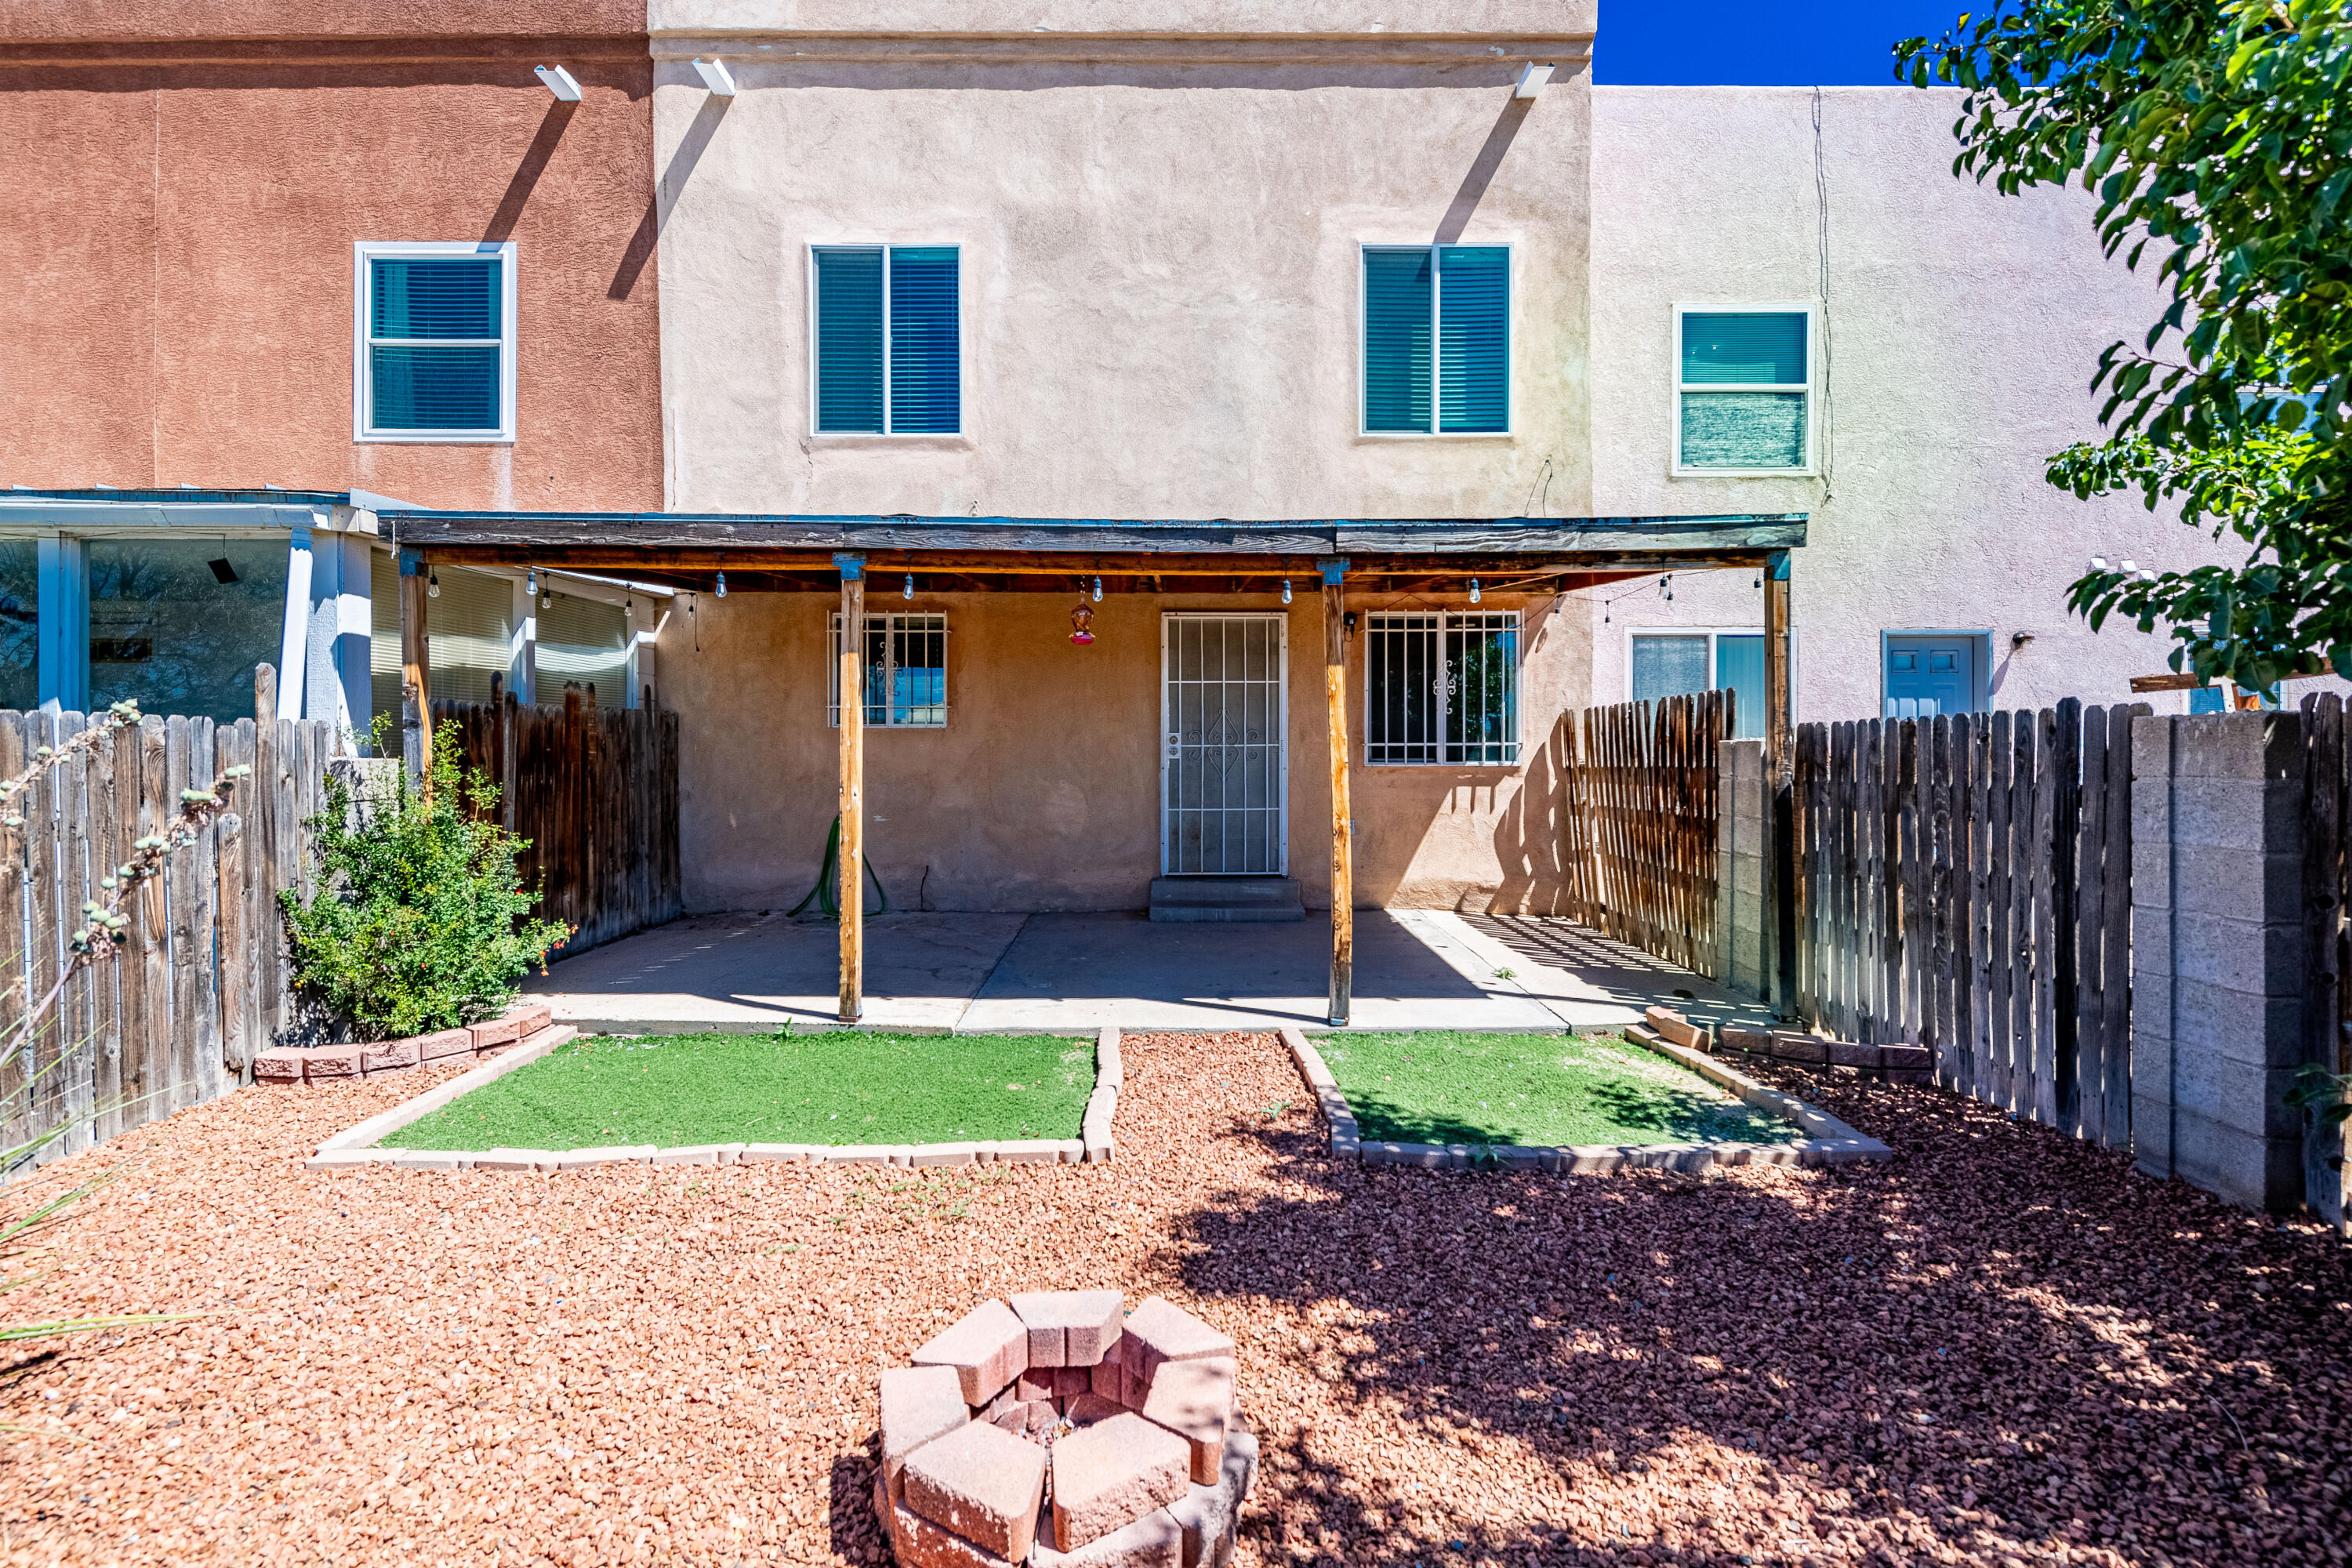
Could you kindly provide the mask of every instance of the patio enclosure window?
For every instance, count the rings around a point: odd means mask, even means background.
[[[944,727],[947,721],[946,660],[947,616],[938,614],[877,614],[866,616],[862,657],[865,725],[882,727]],[[840,717],[839,671],[844,618],[837,613],[829,617],[828,723],[837,728]]]
[[[537,616],[534,679],[536,695],[542,703],[562,704],[567,685],[577,684],[587,705],[614,710],[630,706],[629,632],[626,614],[621,606],[553,590]]]
[[[149,714],[205,716],[226,723],[254,713],[254,667],[280,658],[289,563],[287,539],[276,537],[195,540],[93,539],[85,546],[89,586],[88,708],[95,712],[120,700],[136,699]]]
[[[1685,310],[1677,311],[1678,423],[1675,467],[1682,470],[1746,473],[1803,471],[1811,467],[1810,313],[1803,310],[1744,312]]]
[[[515,321],[513,245],[429,244],[425,245],[361,245],[358,248],[355,437],[371,440],[510,440],[513,437]]]
[[[819,433],[955,434],[961,429],[959,248],[955,247],[815,247],[814,259],[816,331],[814,335],[815,428]]]
[[[491,701],[494,677],[502,691],[509,689],[515,658],[514,589],[509,579],[448,566],[433,568],[441,590],[427,609],[427,686],[433,699],[477,702]],[[396,559],[390,552],[377,551],[372,553],[371,707],[375,714],[390,714],[397,723],[403,712]]]
[[[1364,384],[1363,429],[1369,433],[1470,434],[1504,433],[1509,429],[1509,247],[1439,246],[1406,247],[1366,247],[1363,251]]]
[[[1517,764],[1519,753],[1517,612],[1432,613],[1372,614],[1366,617],[1367,763],[1372,765],[1426,764]]]
[[[28,710],[38,707],[38,545],[31,539],[0,539],[0,710]]]
[[[1765,731],[1764,637],[1757,633],[1700,631],[1633,635],[1630,639],[1631,700],[1655,702],[1663,699],[1717,688],[1734,692],[1732,739],[1761,739]]]

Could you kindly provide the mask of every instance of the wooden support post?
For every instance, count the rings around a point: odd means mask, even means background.
[[[1796,896],[1793,792],[1794,760],[1790,647],[1790,557],[1784,550],[1771,554],[1765,567],[1765,774],[1768,838],[1765,871],[1768,896],[1766,932],[1770,952],[1766,968],[1769,1000],[1777,1013],[1790,1014],[1795,1005],[1795,903]]]
[[[427,616],[429,571],[419,551],[404,548],[398,552],[398,604],[401,642],[403,753],[405,776],[427,798],[431,793],[432,740],[429,704],[429,658]]]
[[[838,880],[840,990],[838,1017],[843,1024],[857,1023],[862,1014],[862,885],[863,682],[864,556],[844,552],[834,557],[840,573],[842,636],[837,660],[839,707]]]
[[[1348,1025],[1351,1010],[1353,929],[1352,913],[1352,822],[1349,780],[1350,754],[1347,721],[1346,682],[1346,637],[1343,577],[1347,561],[1321,560],[1328,739],[1332,820],[1330,916],[1332,945],[1328,1020],[1334,1027]]]

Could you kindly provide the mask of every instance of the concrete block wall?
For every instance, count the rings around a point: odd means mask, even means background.
[[[1760,997],[1767,988],[1764,968],[1765,803],[1763,743],[1760,740],[1726,742],[1719,751],[1717,865],[1718,896],[1717,928],[1717,977],[1726,986]]]
[[[2246,1207],[2283,1212],[2302,1206],[2304,1112],[2284,1103],[2300,1060],[2307,947],[2301,894],[2304,853],[2300,716],[2290,712],[2142,717],[2132,727],[2133,949],[2132,1142],[2137,1165],[2152,1176],[2177,1176]]]

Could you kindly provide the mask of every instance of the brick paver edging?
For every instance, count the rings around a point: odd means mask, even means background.
[[[1445,1170],[1488,1169],[1559,1173],[1603,1173],[1633,1167],[1696,1171],[1717,1164],[1771,1164],[1813,1166],[1893,1158],[1892,1149],[1807,1104],[1693,1050],[1675,1046],[1639,1025],[1626,1027],[1625,1037],[1726,1089],[1745,1102],[1794,1121],[1808,1136],[1789,1143],[1769,1144],[1743,1142],[1535,1147],[1513,1145],[1420,1144],[1362,1140],[1355,1115],[1318,1052],[1297,1028],[1284,1027],[1280,1035],[1319,1102],[1328,1123],[1330,1153],[1343,1161]]]
[[[579,1032],[570,1026],[557,1026],[536,1033],[519,1048],[328,1140],[306,1162],[306,1170],[340,1170],[380,1164],[402,1169],[560,1171],[614,1164],[710,1165],[761,1163],[934,1166],[981,1163],[1105,1163],[1114,1156],[1113,1121],[1123,1079],[1119,1029],[1107,1026],[1098,1033],[1096,1083],[1082,1117],[1080,1138],[1065,1140],[1025,1140],[905,1145],[817,1145],[774,1143],[721,1143],[663,1148],[650,1145],[594,1147],[564,1151],[499,1148],[478,1151],[404,1150],[373,1146],[393,1132],[522,1066],[541,1058]]]

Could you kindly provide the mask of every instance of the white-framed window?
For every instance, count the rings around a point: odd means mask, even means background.
[[[1366,616],[1366,762],[1368,765],[1514,765],[1519,761],[1518,646],[1519,616],[1517,611],[1486,612],[1375,612]]]
[[[1361,433],[1369,435],[1507,435],[1510,429],[1511,250],[1507,246],[1365,246],[1361,247],[1363,326]]]
[[[516,245],[511,242],[360,242],[354,245],[354,440],[372,442],[512,442],[516,428]]]
[[[947,616],[943,614],[872,614],[866,616],[863,650],[864,723],[870,727],[944,728],[947,721]],[[839,673],[844,619],[837,611],[829,617],[828,724],[837,728],[840,717]]]
[[[1761,739],[1765,732],[1764,633],[1755,628],[1674,627],[1628,631],[1626,644],[1629,700],[1655,702],[1663,699],[1717,688],[1733,692],[1733,739]]]
[[[818,245],[810,247],[812,425],[814,434],[953,435],[961,433],[961,374],[960,247],[952,245]]]
[[[1676,305],[1675,309],[1675,420],[1674,471],[1678,474],[1727,476],[1804,474],[1814,469],[1813,311],[1805,305]]]

